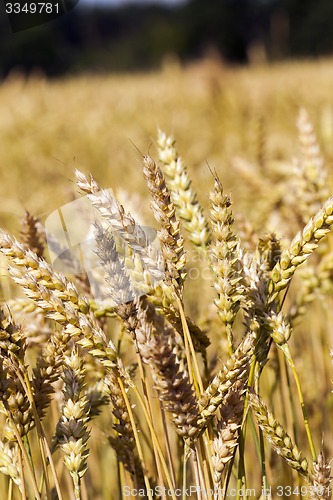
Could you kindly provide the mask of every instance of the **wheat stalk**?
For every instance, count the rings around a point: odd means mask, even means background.
[[[166,410],[172,414],[172,420],[179,435],[191,442],[193,435],[197,433],[198,408],[195,393],[190,381],[187,373],[179,362],[175,354],[176,350],[175,333],[171,326],[167,324],[163,317],[157,313],[151,303],[144,297],[139,301],[138,312],[138,325],[136,329],[136,337],[140,353],[144,362],[148,364],[151,368],[156,390],[157,390]]]

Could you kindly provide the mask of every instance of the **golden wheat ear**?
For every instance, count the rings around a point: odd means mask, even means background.
[[[21,238],[24,243],[35,253],[40,257],[42,257],[44,252],[45,244],[45,232],[39,218],[32,215],[27,211],[21,221]]]
[[[158,235],[161,245],[161,249],[164,259],[166,283],[172,286],[179,295],[182,296],[183,286],[186,276],[184,241],[180,231],[180,225],[176,215],[175,207],[171,200],[170,193],[166,185],[164,176],[161,170],[150,156],[144,156],[143,161],[143,172],[152,198],[151,207],[155,218],[160,225],[160,229]]]
[[[210,241],[210,233],[208,221],[205,216],[203,208],[199,204],[198,198],[191,185],[191,181],[188,175],[187,170],[183,161],[176,150],[174,137],[167,135],[159,129],[157,141],[158,151],[158,155],[162,170],[165,176],[167,186],[170,191],[171,199],[175,206],[177,214],[182,221],[189,235],[190,241],[197,247],[206,248]]]
[[[279,261],[272,270],[271,275],[271,281],[269,285],[269,292],[273,301],[279,293],[287,287],[295,272],[298,266],[305,262],[308,258],[318,246],[319,241],[331,231],[331,227],[333,223],[333,196],[328,199],[320,210],[316,214],[306,225],[303,230],[296,235],[287,249],[282,253]]]
[[[223,187],[217,175],[214,182],[214,190],[210,194],[211,211],[210,209],[213,240],[209,250],[210,261],[213,272],[213,284],[219,297],[214,301],[217,308],[218,314],[225,326],[228,343],[229,355],[234,351],[232,328],[241,303],[244,297],[244,290],[242,274],[242,264],[239,238],[235,233],[233,227],[234,219],[232,214],[230,197],[223,194]]]
[[[301,475],[309,478],[308,462],[302,455],[293,441],[280,424],[276,420],[263,401],[258,395],[250,391],[249,396],[249,400],[251,408],[256,417],[259,426],[263,432],[266,438],[274,450],[286,460],[290,467],[296,470]]]

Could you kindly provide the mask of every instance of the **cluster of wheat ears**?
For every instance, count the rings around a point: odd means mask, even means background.
[[[293,216],[303,227],[289,243],[273,233],[258,236],[243,221],[236,232],[231,200],[224,192],[219,176],[213,172],[208,219],[193,189],[182,159],[177,152],[174,140],[160,131],[157,138],[158,163],[148,155],[143,157],[143,172],[151,197],[151,208],[158,225],[159,249],[150,242],[149,235],[109,191],[102,189],[92,177],[76,171],[77,185],[101,217],[94,226],[96,250],[112,305],[99,308],[86,275],[81,272],[68,277],[55,270],[45,259],[45,234],[40,220],[26,213],[19,240],[2,231],[0,235],[0,249],[8,264],[11,277],[27,296],[3,301],[0,313],[0,409],[1,413],[0,470],[7,478],[6,498],[100,498],[102,489],[90,490],[86,483],[91,443],[96,438],[94,427],[100,416],[103,440],[100,446],[113,448],[109,475],[105,480],[113,483],[114,498],[139,495],[148,499],[189,497],[189,485],[193,498],[225,498],[233,484],[236,498],[245,498],[252,481],[247,472],[257,460],[257,497],[271,498],[269,487],[284,459],[288,471],[284,483],[298,488],[302,498],[330,499],[330,457],[325,456],[325,441],[314,438],[299,375],[290,346],[296,324],[317,296],[327,296],[332,289],[333,262],[327,237],[316,253],[319,242],[330,232],[333,222],[333,197],[328,197],[327,176],[308,114],[302,109],[298,121],[302,157],[294,167],[295,179]],[[208,321],[205,328],[187,315],[185,299],[187,255],[194,249],[210,269],[215,298],[213,308],[207,304],[208,315],[215,316],[215,346],[220,349],[218,358],[209,349],[211,339]],[[272,406],[273,380],[262,381],[273,350],[284,365],[294,413],[294,424],[287,434],[284,422],[277,421]],[[302,264],[298,291],[289,303],[286,296],[295,273]],[[200,301],[205,300],[199,285],[197,292]],[[303,265],[315,251],[311,265]],[[99,468],[96,458],[89,468]],[[275,451],[283,460],[274,459]]]

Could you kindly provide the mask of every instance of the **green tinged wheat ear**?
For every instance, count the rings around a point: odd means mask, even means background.
[[[249,400],[251,408],[256,417],[258,424],[267,440],[271,445],[274,450],[286,460],[288,464],[300,474],[308,478],[308,463],[290,437],[274,417],[272,413],[268,411],[267,407],[261,398],[253,392],[249,392]]]
[[[183,220],[185,229],[188,231],[190,239],[195,246],[205,248],[210,241],[210,234],[208,222],[205,217],[203,209],[200,205],[196,194],[192,189],[190,180],[185,166],[175,147],[175,141],[173,137],[167,135],[159,129],[157,142],[159,159],[161,164],[162,170],[166,178],[167,185],[170,191],[171,198],[176,208],[179,218]]]
[[[282,253],[280,261],[274,267],[271,274],[271,281],[269,284],[269,292],[272,299],[276,298],[280,291],[287,287],[295,272],[296,268],[304,262],[318,246],[318,242],[330,231],[333,223],[333,197],[330,197],[323,206],[317,213],[308,223],[303,230],[298,233],[292,241],[288,248]]]
[[[219,297],[215,301],[219,316],[225,325],[229,347],[229,351],[233,352],[233,337],[232,328],[244,294],[244,290],[242,282],[242,269],[240,255],[239,240],[233,229],[233,224],[234,220],[232,214],[230,197],[224,195],[222,185],[218,177],[215,177],[214,187],[214,191],[210,193],[211,209],[211,219],[212,231],[214,238],[209,250],[210,259],[214,277],[213,283]]]

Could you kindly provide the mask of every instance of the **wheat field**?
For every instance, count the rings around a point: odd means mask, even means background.
[[[332,318],[333,270],[332,246],[333,204],[332,162],[333,156],[333,60],[288,63],[242,69],[225,67],[216,61],[206,61],[183,68],[170,59],[159,72],[149,74],[71,77],[50,81],[37,74],[24,78],[19,73],[10,75],[0,88],[1,231],[0,386],[0,498],[94,500],[126,498],[219,499],[331,498],[332,421]],[[66,217],[68,235],[57,233],[56,220]],[[70,238],[81,244],[67,246]]]

